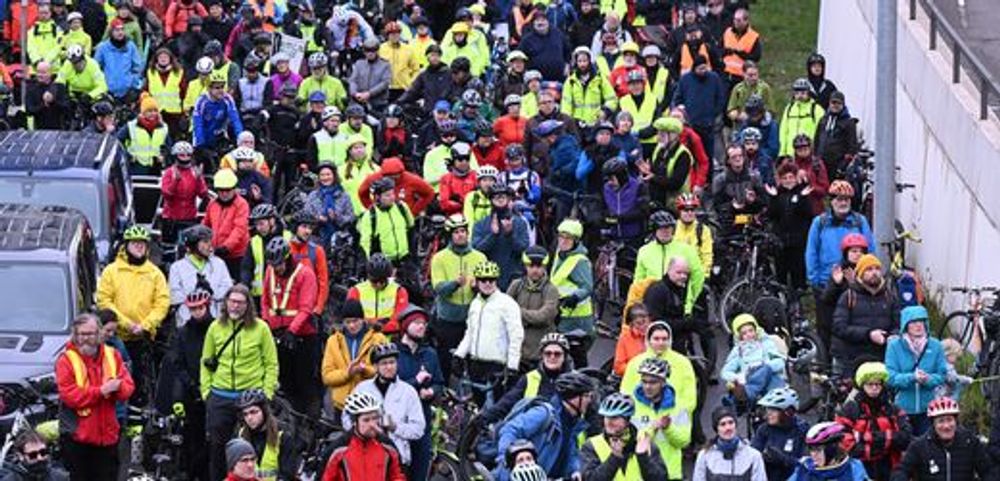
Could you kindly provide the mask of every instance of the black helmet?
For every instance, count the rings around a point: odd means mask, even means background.
[[[497,196],[501,195],[505,195],[511,198],[514,196],[514,191],[511,186],[501,182],[498,182],[490,189],[489,196],[491,199]]]
[[[268,399],[265,393],[262,389],[250,389],[242,392],[238,400],[237,405],[238,409],[244,409],[253,406],[263,406],[267,404]]]
[[[540,265],[544,265],[548,262],[549,255],[547,251],[544,247],[537,245],[532,245],[524,252],[522,257],[525,264]]]
[[[515,439],[508,447],[505,453],[505,465],[509,468],[513,468],[517,455],[523,452],[530,452],[533,457],[537,459],[537,451],[534,445],[531,441],[524,439]]]
[[[816,63],[821,64],[825,66],[826,62],[825,57],[817,52],[813,52],[807,59],[807,68],[812,65]]]
[[[608,177],[621,175],[627,173],[628,169],[627,161],[619,157],[614,157],[607,160],[602,167],[602,173],[604,177]]]
[[[365,111],[364,107],[359,104],[354,103],[348,106],[345,110],[345,116],[349,118],[353,117],[357,118],[358,117],[365,117]]]
[[[518,158],[522,158],[522,159],[526,156],[524,148],[522,144],[516,143],[511,143],[506,147],[505,151],[505,155],[507,159]]]
[[[480,119],[482,120],[477,121],[474,127],[474,130],[477,137],[493,137],[493,129],[491,124],[488,121]]]
[[[262,203],[254,207],[250,215],[250,221],[272,218],[277,218],[278,212],[274,205],[267,203]]]
[[[186,246],[191,247],[204,240],[211,240],[212,236],[212,230],[206,226],[198,224],[185,229],[182,233],[182,237]]]
[[[398,118],[402,118],[403,114],[403,109],[399,105],[395,104],[390,104],[386,109],[385,117]]]
[[[556,379],[555,386],[557,391],[561,398],[566,399],[589,393],[594,390],[594,383],[592,377],[577,371],[571,371],[562,374]]]
[[[213,39],[205,44],[203,49],[202,54],[206,56],[223,55],[223,47],[220,41]]]
[[[650,218],[650,224],[656,229],[667,227],[674,227],[676,224],[676,220],[670,212],[663,210],[654,213]]]
[[[290,249],[289,242],[282,236],[276,236],[268,242],[265,248],[265,262],[270,265],[279,265],[285,262],[290,255]]]
[[[762,96],[758,94],[752,94],[746,101],[744,107],[746,111],[751,112],[758,112],[764,110],[764,101]]]
[[[369,280],[376,281],[383,281],[388,279],[391,275],[393,266],[390,260],[383,254],[376,253],[370,256],[367,266],[367,275]]]
[[[472,154],[470,145],[468,143],[459,141],[453,144],[450,148],[450,159],[453,163],[457,158],[469,159]]]
[[[92,113],[96,116],[105,116],[113,114],[114,109],[111,103],[107,101],[99,101],[92,106]]]
[[[390,343],[386,343],[380,344],[373,347],[370,353],[370,361],[372,364],[376,364],[382,360],[388,358],[398,358],[399,354],[399,349],[394,343]]]
[[[373,196],[377,196],[389,191],[394,190],[395,186],[395,182],[391,178],[387,177],[381,177],[381,178],[374,180],[371,184],[369,188],[370,191]]]
[[[293,216],[292,221],[293,225],[297,227],[298,226],[304,224],[315,226],[318,220],[316,218],[312,213],[305,210],[300,210]]]
[[[462,100],[463,104],[467,107],[477,107],[477,108],[481,105],[482,101],[481,95],[475,89],[469,88],[463,92],[462,96]]]
[[[463,56],[459,56],[452,61],[450,65],[451,71],[459,71],[470,72],[471,68],[471,63],[468,58]]]
[[[254,53],[249,53],[246,57],[243,62],[243,66],[245,70],[255,71],[259,70],[263,63],[263,60]]]

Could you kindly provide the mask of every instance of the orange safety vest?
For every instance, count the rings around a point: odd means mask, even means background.
[[[78,387],[85,388],[89,386],[89,379],[85,363],[79,353],[74,350],[67,349],[64,353],[72,366],[76,383]],[[105,381],[117,378],[117,361],[116,363],[114,348],[102,345],[101,349],[104,367],[102,371],[102,381]],[[85,417],[91,414],[90,408],[83,408],[76,411],[79,417]]]
[[[681,74],[687,73],[693,68],[694,59],[686,42],[681,47],[681,57],[680,64]],[[698,53],[706,58],[708,67],[711,69],[713,68],[708,50],[704,43],[699,47],[699,51]]]
[[[296,267],[284,286],[280,304],[277,299],[275,277],[277,276],[273,271],[273,267],[269,267],[271,274],[269,278],[271,301],[269,308],[269,312],[270,316],[280,316],[284,317],[295,316],[299,313],[297,309],[286,309],[294,283],[294,281],[301,268],[302,263],[296,263]]]
[[[254,16],[263,20],[263,29],[267,32],[272,32],[276,29],[273,23],[275,11],[275,5],[273,0],[264,0],[265,3],[262,11],[255,1],[248,2],[253,10]]]
[[[737,37],[733,28],[731,27],[725,31],[723,38],[723,45],[726,50],[733,50],[745,53],[751,52],[759,37],[758,33],[749,27],[745,33],[741,36]],[[738,55],[730,53],[724,57],[725,71],[731,75],[743,77],[743,66],[745,61]]]

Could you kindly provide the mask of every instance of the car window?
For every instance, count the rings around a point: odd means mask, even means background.
[[[2,263],[0,267],[0,292],[4,292],[4,315],[0,325],[0,331],[31,332],[64,332],[68,327],[72,315],[69,311],[71,303],[68,279],[68,270],[64,265],[40,263]]]
[[[131,218],[132,194],[131,187],[127,178],[127,173],[123,172],[123,162],[119,159],[112,163],[109,179],[109,202],[112,203],[112,220],[117,223],[121,215],[125,214]],[[119,231],[125,228],[126,226],[115,225]]]
[[[101,214],[101,206],[97,187],[93,182],[67,179],[50,179],[35,177],[1,177],[0,182],[0,202],[18,203],[34,205],[60,205],[78,209],[85,215],[93,228],[95,237],[101,237],[104,220]]]
[[[77,272],[77,312],[82,312],[91,309],[95,303],[94,295],[96,288],[96,261],[95,246],[89,228],[84,233],[81,241],[78,245],[76,256]]]

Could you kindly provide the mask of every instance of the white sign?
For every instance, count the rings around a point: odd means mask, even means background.
[[[304,58],[307,42],[306,40],[302,39],[282,33],[280,33],[280,39],[278,43],[277,52],[283,53],[289,57],[290,61],[290,70],[294,72],[299,72]]]

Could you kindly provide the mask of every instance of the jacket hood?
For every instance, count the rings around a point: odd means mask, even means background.
[[[757,338],[759,339],[762,333],[762,329],[758,322],[752,314],[740,314],[733,319],[731,323],[731,330],[734,340],[739,341],[739,331],[741,327],[748,324],[752,324],[757,332]]]
[[[398,157],[391,157],[384,160],[382,164],[381,172],[385,175],[394,175],[403,173],[405,170],[403,163]]]
[[[145,261],[141,265],[136,265],[129,263],[128,256],[124,243],[118,250],[115,259],[115,263],[119,264],[118,268],[124,268],[135,271],[141,271],[146,270],[151,267],[156,268],[151,264],[147,254]]]
[[[928,311],[922,306],[916,305],[918,306],[910,306],[903,309],[900,314],[900,335],[906,331],[908,325],[913,322],[922,322],[925,324],[925,328],[929,328],[928,321]]]

